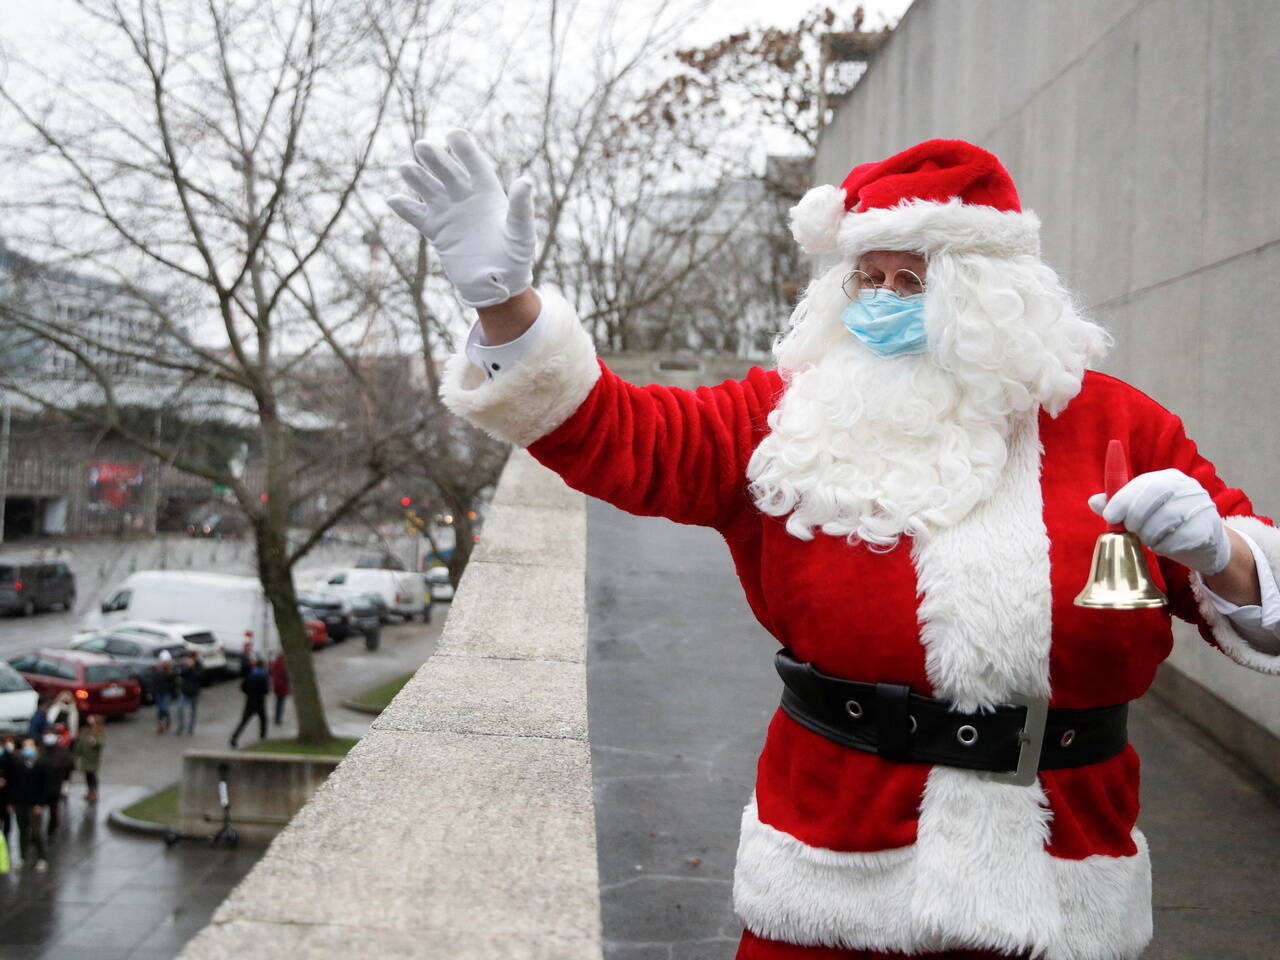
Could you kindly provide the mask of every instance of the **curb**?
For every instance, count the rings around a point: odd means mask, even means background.
[[[108,816],[108,823],[115,828],[128,832],[146,835],[163,836],[173,829],[177,829],[156,822],[141,820],[127,816],[119,810],[114,810]]]
[[[353,711],[368,715],[375,716],[380,715],[383,708],[369,706],[364,704],[360,704],[353,700],[345,700],[341,702],[341,706]]]

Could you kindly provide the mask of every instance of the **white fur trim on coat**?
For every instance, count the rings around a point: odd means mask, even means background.
[[[1203,581],[1198,573],[1191,572],[1190,583],[1201,616],[1210,629],[1219,648],[1230,658],[1241,665],[1266,674],[1280,675],[1280,655],[1266,653],[1256,648],[1235,627],[1227,616],[1219,612],[1207,594]],[[1245,516],[1224,517],[1226,525],[1246,535],[1256,543],[1280,579],[1280,531],[1253,517]]]
[[[853,259],[870,250],[915,251],[927,256],[937,253],[975,253],[1004,258],[1026,255],[1039,256],[1039,218],[1032,212],[1003,212],[984,205],[966,204],[955,198],[945,203],[919,200],[903,202],[893,207],[846,214],[841,221],[837,238],[839,250]]]
[[[914,846],[871,853],[844,853],[806,846],[800,840],[759,821],[754,800],[744,814],[734,892],[735,908],[756,935],[790,942],[912,953],[974,947],[1013,953],[1030,951],[1049,960],[1127,960],[1138,956],[1151,937],[1150,868],[1145,842],[1135,830],[1136,856],[1059,860],[1046,851],[1051,813],[1040,782],[1025,787],[993,782],[978,772],[935,765],[925,783]],[[934,693],[967,711],[989,707],[1015,692],[1048,697],[1052,617],[1048,537],[1044,523],[1038,419],[1033,411],[1013,424],[1008,442],[1008,460],[996,490],[964,520],[913,543],[927,674]]]
[[[1022,889],[1020,875],[1001,876],[998,871],[1010,868],[1005,837],[981,835],[991,856],[985,864],[966,858],[964,883],[942,890],[934,878],[940,864],[921,838],[916,845],[868,853],[848,853],[807,846],[788,834],[760,821],[754,797],[744,811],[734,887],[735,910],[756,936],[792,943],[907,953],[935,952],[966,947],[1011,952],[1030,951],[1044,960],[1129,960],[1139,957],[1152,936],[1149,850],[1140,830],[1132,832],[1137,854],[1129,857],[1092,856],[1078,860],[1054,858],[1041,848],[1035,854],[1031,889]],[[940,912],[949,912],[948,923],[966,906],[973,914],[963,926],[943,934],[937,924]],[[975,813],[966,822],[953,824],[957,842],[969,835],[972,850],[980,821]],[[1021,789],[983,781],[982,788]],[[943,903],[929,902],[941,894]]]
[[[536,322],[546,327],[518,364],[491,378],[460,351],[446,362],[440,395],[449,409],[497,438],[524,448],[559,427],[581,405],[601,375],[593,344],[570,304],[552,291],[538,290],[543,307]]]

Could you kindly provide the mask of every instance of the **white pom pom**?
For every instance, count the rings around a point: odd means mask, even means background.
[[[810,189],[790,211],[790,223],[793,236],[807,254],[816,256],[835,252],[837,248],[837,235],[840,222],[845,213],[845,190],[833,185],[822,185]]]

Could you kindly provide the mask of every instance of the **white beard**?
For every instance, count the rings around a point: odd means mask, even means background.
[[[1041,406],[1056,416],[1078,392],[1086,367],[1103,354],[1110,340],[1104,330],[1080,316],[1054,273],[1034,258],[998,259],[974,255],[940,254],[930,258],[925,313],[928,353],[884,360],[856,340],[838,320],[847,300],[839,285],[849,265],[838,265],[816,280],[793,317],[793,328],[774,348],[787,389],[768,420],[771,431],[753,453],[747,471],[753,501],[765,514],[786,518],[786,528],[795,538],[812,539],[814,530],[891,549],[903,534],[919,538],[957,523],[992,493],[1007,459],[1007,442],[1014,420],[1037,415]]]

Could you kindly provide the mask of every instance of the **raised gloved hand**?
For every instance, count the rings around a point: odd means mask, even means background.
[[[1216,574],[1226,567],[1231,557],[1231,546],[1226,527],[1207,491],[1194,479],[1175,468],[1140,474],[1127,483],[1108,501],[1102,492],[1089,498],[1089,506],[1108,522],[1121,524],[1150,549],[1204,575]]]
[[[513,181],[509,197],[504,192],[491,165],[466,131],[454,130],[446,136],[447,149],[420,141],[413,146],[417,162],[400,165],[400,174],[421,200],[398,194],[387,199],[395,213],[419,230],[434,245],[444,270],[465,304],[474,307],[494,306],[531,287],[535,242],[532,185],[525,177]]]

